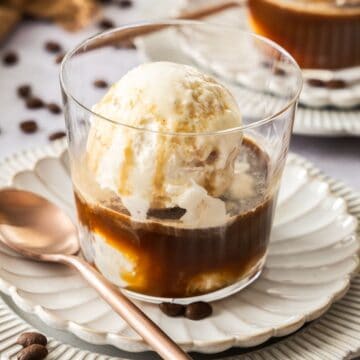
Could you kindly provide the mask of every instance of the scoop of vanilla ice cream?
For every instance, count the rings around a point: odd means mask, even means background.
[[[189,195],[201,203],[189,205],[182,220],[184,224],[193,225],[201,210],[201,219],[205,219],[207,215],[221,223],[226,217],[225,206],[217,204],[214,200],[226,192],[232,183],[234,162],[239,152],[242,136],[240,131],[226,132],[222,134],[214,133],[222,130],[239,127],[242,123],[240,111],[236,102],[231,93],[213,78],[190,66],[168,62],[154,62],[141,65],[133,69],[111,87],[105,96],[93,108],[93,112],[112,121],[108,121],[98,116],[93,117],[87,145],[87,163],[101,188],[110,189],[120,197],[123,204],[136,220],[145,220],[148,208],[166,208],[176,206],[187,207]]]

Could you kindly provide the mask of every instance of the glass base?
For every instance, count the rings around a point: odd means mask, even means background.
[[[128,290],[122,288],[122,292],[127,295],[127,296],[136,300],[153,303],[159,303],[166,302],[186,305],[195,302],[201,301],[210,302],[222,299],[238,292],[246,287],[256,280],[260,276],[265,262],[266,256],[263,256],[251,270],[246,277],[231,285],[215,291],[205,294],[191,297],[177,298],[155,297],[142,294]]]

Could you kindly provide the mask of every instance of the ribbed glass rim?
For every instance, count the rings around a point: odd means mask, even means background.
[[[60,70],[60,82],[61,88],[65,95],[75,102],[79,106],[94,116],[112,124],[116,126],[120,126],[139,131],[165,135],[180,136],[203,136],[227,134],[241,131],[248,129],[255,128],[275,120],[297,102],[303,85],[303,81],[301,69],[293,57],[283,48],[272,40],[248,31],[243,30],[234,26],[207,23],[202,21],[184,20],[162,20],[158,21],[147,21],[132,23],[97,34],[86,39],[74,48],[67,52],[61,63]],[[242,34],[259,40],[269,46],[273,48],[290,61],[297,73],[298,88],[292,98],[288,100],[286,104],[278,111],[273,114],[256,121],[252,123],[236,127],[221,130],[204,132],[175,132],[171,131],[155,130],[142,127],[138,127],[112,120],[104,116],[93,111],[76,98],[71,92],[67,86],[64,76],[66,65],[76,53],[85,48],[94,41],[118,32],[152,26],[187,26],[185,25],[199,26],[211,28],[221,27],[222,29],[235,30]]]

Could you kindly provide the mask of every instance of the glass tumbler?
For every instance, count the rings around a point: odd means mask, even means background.
[[[88,39],[66,55],[61,66],[61,85],[63,94],[71,172],[77,208],[79,237],[83,254],[104,276],[130,296],[145,301],[187,303],[200,300],[210,301],[222,298],[240,290],[252,282],[260,275],[266,258],[278,190],[288,150],[297,102],[302,83],[301,73],[295,61],[286,51],[271,41],[236,28],[188,21],[165,21],[133,25],[109,31]],[[128,117],[133,115],[117,113],[113,108],[113,116],[101,112],[96,104],[106,101],[106,83],[113,84],[139,64],[164,61],[192,66],[209,75],[229,90],[238,105],[241,115],[241,124],[236,127],[212,131],[199,131],[192,127],[194,112],[184,112],[188,126],[173,132],[131,123]],[[149,108],[140,95],[132,105],[146,117]],[[201,110],[211,115],[211,108]],[[161,88],[161,76],[156,80]],[[165,94],[164,101],[171,102]]]

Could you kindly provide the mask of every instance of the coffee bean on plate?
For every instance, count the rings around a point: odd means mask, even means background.
[[[95,80],[93,84],[94,84],[95,87],[100,88],[106,88],[108,87],[108,83],[104,80],[102,79],[98,79],[96,80]]]
[[[101,29],[103,30],[107,30],[115,27],[114,22],[111,20],[107,18],[102,18],[104,19],[100,20],[98,24]]]
[[[160,303],[159,306],[160,310],[165,314],[171,317],[176,317],[184,315],[185,311],[185,306],[180,304],[168,303]]]
[[[32,109],[37,109],[42,108],[44,107],[44,103],[40,98],[36,97],[30,97],[26,100],[26,104],[27,108]]]
[[[62,138],[66,136],[66,133],[63,131],[59,131],[55,132],[49,135],[48,139],[51,141],[54,141]]]
[[[212,308],[210,304],[205,302],[195,302],[190,304],[186,306],[185,313],[185,317],[192,320],[200,320],[205,318],[211,315],[212,313]]]
[[[48,103],[50,104],[46,104],[48,105],[46,106],[49,111],[54,114],[60,114],[62,111],[61,107],[58,104],[54,103]]]
[[[120,0],[119,2],[119,6],[122,8],[128,8],[132,6],[133,4],[134,3],[130,0]]]
[[[343,89],[347,87],[347,82],[343,80],[339,79],[334,79],[327,82],[326,83],[326,87],[330,89]]]
[[[47,41],[44,46],[46,50],[47,51],[51,53],[57,53],[63,50],[61,46],[58,42],[54,41]]]
[[[37,344],[33,344],[29,346],[28,346],[20,351],[17,356],[17,360],[40,360],[45,359],[48,354],[48,351],[46,347],[42,345]]]
[[[314,78],[311,78],[306,81],[308,85],[312,86],[313,87],[323,87],[327,84],[322,80]]]
[[[19,60],[18,54],[16,52],[12,51],[7,51],[3,56],[2,61],[3,59],[3,64],[9,66],[15,65]]]
[[[47,339],[43,334],[35,332],[24,332],[19,336],[16,343],[24,347],[27,347],[33,344],[36,344],[46,346],[47,344]]]
[[[38,125],[36,121],[34,120],[27,120],[22,122],[21,122],[19,126],[23,133],[27,134],[31,134],[36,132],[38,129]]]
[[[27,84],[26,84],[19,86],[17,89],[17,93],[20,98],[24,98],[24,99],[28,98],[31,94],[31,86]]]

